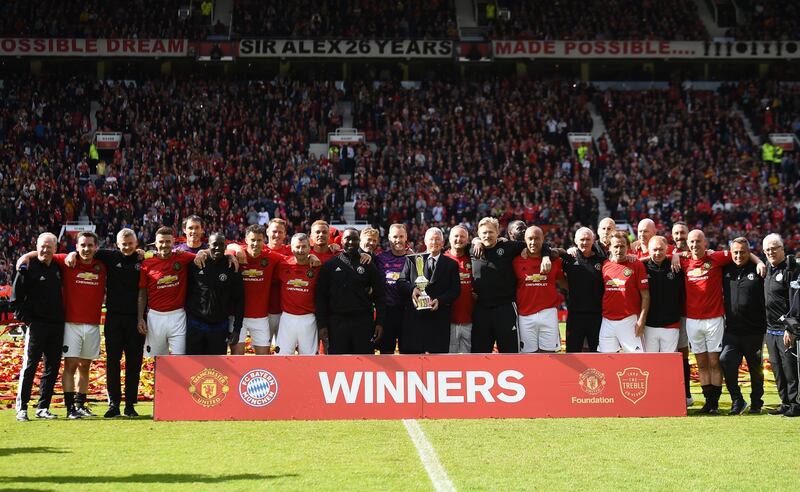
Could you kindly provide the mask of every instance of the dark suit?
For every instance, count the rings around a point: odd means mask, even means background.
[[[460,293],[460,283],[458,263],[450,258],[440,254],[436,262],[435,269],[427,287],[426,292],[432,300],[438,300],[438,307],[436,311],[426,310],[419,311],[409,302],[406,306],[404,316],[400,349],[401,353],[447,353],[449,349],[450,325],[452,304],[458,297]],[[421,274],[417,271],[416,256],[409,256],[398,280],[396,285],[406,298],[411,295],[415,287],[415,279]],[[429,253],[422,254],[423,263],[427,265]]]

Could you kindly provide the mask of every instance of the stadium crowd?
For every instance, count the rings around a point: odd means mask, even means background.
[[[483,17],[491,28],[489,36],[494,39],[580,40],[616,40],[647,39],[670,40],[703,40],[709,37],[699,17],[696,6],[692,0],[630,2],[623,0],[614,0],[603,2],[585,2],[578,0],[560,0],[556,2],[532,2],[524,0],[503,0],[498,2],[478,3],[484,8]],[[510,19],[504,20],[497,15],[498,9],[495,4],[510,11]]]
[[[603,186],[608,208],[615,218],[634,223],[649,216],[662,225],[681,219],[704,231],[713,246],[725,245],[735,237],[745,236],[755,250],[764,231],[777,231],[793,247],[800,243],[797,180],[785,178],[797,175],[794,157],[786,153],[789,172],[783,180],[780,167],[762,162],[758,146],[752,143],[739,116],[733,112],[733,103],[740,99],[737,87],[723,85],[718,92],[692,90],[686,87],[674,87],[669,90],[635,91],[607,91],[598,96],[597,107],[600,108],[617,155],[607,156]]]
[[[266,3],[256,0],[240,0],[236,6],[234,27],[240,37],[255,36],[311,38],[315,37],[336,38],[354,38],[381,39],[385,38],[414,39],[453,39],[457,37],[454,2],[450,0],[403,0],[388,5],[376,0],[359,1],[353,0],[305,0],[301,1],[283,0]]]
[[[800,6],[794,2],[782,2],[778,0],[739,0],[735,3],[741,8],[746,20],[745,25],[733,27],[729,33],[738,40],[790,40],[797,41],[800,37]]]
[[[15,0],[0,2],[0,35],[7,37],[86,38],[146,38],[203,39],[210,29],[210,18],[199,12],[185,20],[178,17],[178,9],[189,5],[183,0],[166,0],[157,2],[113,0],[109,1],[91,0],[76,2],[45,0],[33,2]]]

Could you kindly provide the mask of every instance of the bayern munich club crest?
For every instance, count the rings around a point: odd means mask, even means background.
[[[276,379],[273,374],[268,371],[261,369],[255,369],[244,374],[239,383],[239,391],[242,401],[248,405],[254,407],[262,407],[271,403],[277,395],[278,389],[278,384]]]

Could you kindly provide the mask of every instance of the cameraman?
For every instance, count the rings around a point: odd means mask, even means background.
[[[790,281],[797,277],[797,263],[795,257],[786,255],[781,237],[777,234],[768,234],[763,241],[763,249],[768,261],[768,271],[764,282],[765,302],[767,321],[767,330],[766,341],[770,360],[781,402],[779,407],[770,411],[770,415],[783,415],[789,417],[800,416],[800,403],[798,399],[798,371],[796,353],[792,353],[791,348],[794,341],[792,335],[786,331],[784,319],[790,312]]]

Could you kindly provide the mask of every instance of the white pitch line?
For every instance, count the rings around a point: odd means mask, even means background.
[[[403,422],[411,439],[415,446],[422,462],[434,487],[437,492],[456,491],[456,489],[439,460],[435,450],[430,442],[425,435],[417,420],[409,419],[404,419]]]

